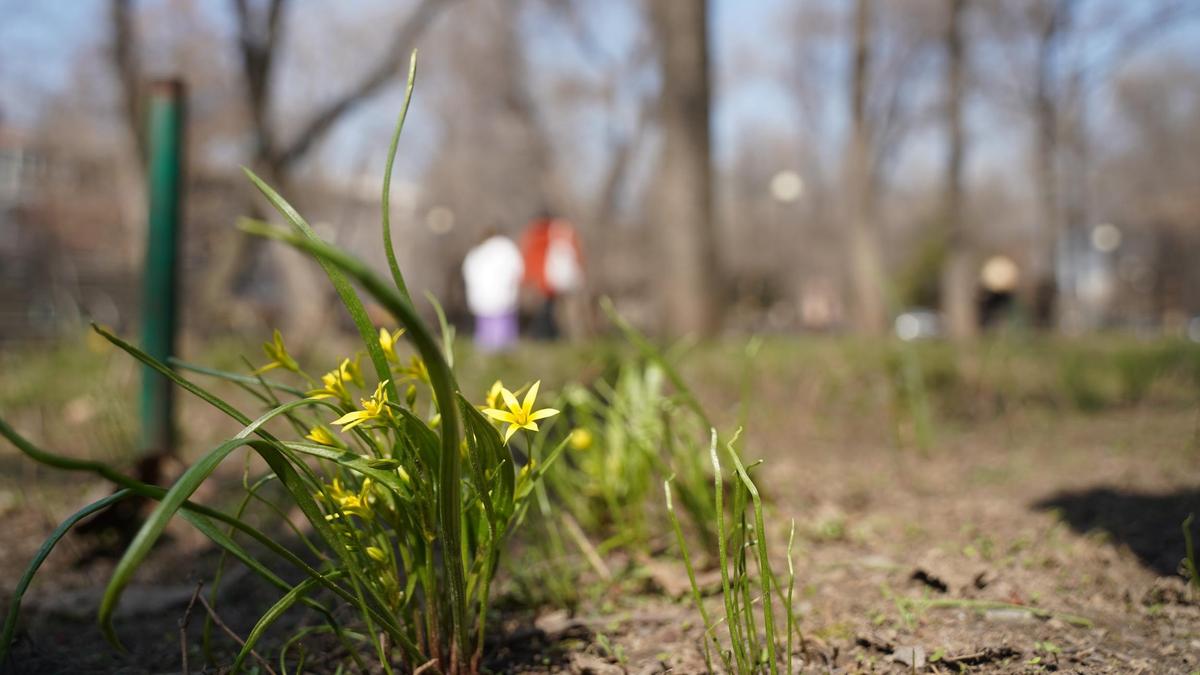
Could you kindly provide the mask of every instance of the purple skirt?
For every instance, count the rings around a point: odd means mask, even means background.
[[[516,312],[497,315],[476,315],[475,320],[475,344],[481,351],[499,351],[512,346],[518,340],[518,321]]]

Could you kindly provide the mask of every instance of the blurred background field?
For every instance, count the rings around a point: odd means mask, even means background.
[[[749,436],[766,433],[783,420],[804,423],[806,437],[860,433],[874,442],[893,443],[900,452],[931,450],[942,436],[979,423],[1018,418],[1068,416],[1084,420],[1139,410],[1173,411],[1185,416],[1200,400],[1200,350],[1185,340],[1147,340],[1118,336],[1060,339],[1037,336],[989,339],[966,345],[937,342],[909,343],[815,336],[802,338],[774,337],[759,341],[753,357],[746,354],[746,342],[735,340],[679,345],[677,355],[687,376],[726,424],[736,424],[740,408],[749,410]],[[86,335],[47,346],[13,348],[0,355],[6,376],[0,384],[0,401],[12,423],[37,431],[49,446],[67,448],[83,457],[121,462],[135,459],[138,421],[134,404],[139,372],[135,363],[103,341]],[[572,383],[612,378],[620,364],[635,356],[634,348],[614,338],[577,344],[527,344],[501,355],[479,354],[464,340],[456,347],[464,390],[484,392],[494,380],[516,381],[521,373],[536,372],[553,393]],[[246,364],[260,361],[258,345],[229,339],[206,344],[188,361],[229,372],[248,371]],[[192,402],[182,399],[183,446],[202,449],[228,432],[191,416]],[[326,341],[298,357],[333,367],[335,357],[354,346],[344,339]],[[237,388],[222,382],[214,388],[237,400]]]

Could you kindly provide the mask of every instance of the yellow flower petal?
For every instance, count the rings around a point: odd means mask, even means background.
[[[485,415],[502,422],[515,423],[515,416],[510,412],[491,408],[487,408],[482,411]]]
[[[513,435],[520,428],[514,424],[510,424],[505,433],[504,442],[507,444]]]
[[[532,412],[529,416],[529,420],[538,420],[550,417],[559,413],[558,410],[551,408],[545,408]]]
[[[506,388],[501,388],[500,393],[505,404],[515,415],[521,410],[521,406],[513,393]]]
[[[526,415],[530,414],[540,387],[540,380],[534,382],[527,393],[524,399],[522,408]]]
[[[503,384],[501,380],[496,380],[491,386],[486,396],[486,407],[491,408],[496,408],[498,404],[498,400],[500,396],[500,392],[503,387]]]
[[[333,424],[343,426],[342,431],[345,432],[371,419],[373,416],[369,413],[365,411],[352,411],[333,421]]]

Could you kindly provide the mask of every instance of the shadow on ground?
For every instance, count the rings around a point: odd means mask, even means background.
[[[1185,555],[1185,545],[1181,525],[1190,512],[1200,517],[1200,488],[1192,488],[1163,493],[1145,493],[1102,487],[1080,491],[1061,492],[1036,502],[1033,507],[1040,510],[1056,510],[1070,527],[1081,534],[1100,530],[1111,536],[1115,544],[1127,546],[1147,568],[1160,575],[1178,574],[1180,562]],[[1193,523],[1193,538],[1200,544],[1200,527]]]

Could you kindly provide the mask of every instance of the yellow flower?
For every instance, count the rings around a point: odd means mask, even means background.
[[[486,396],[486,406],[483,408],[497,408],[501,398],[500,391],[504,388],[501,380],[496,380],[491,386]]]
[[[569,440],[569,444],[572,449],[580,451],[586,450],[592,446],[593,442],[593,435],[589,430],[582,428],[576,428],[570,433]]]
[[[254,371],[254,374],[260,374],[277,368],[281,368],[298,373],[300,369],[299,365],[287,351],[280,332],[277,328],[273,333],[273,340],[263,344],[263,349],[270,361],[265,365]]]
[[[331,422],[342,427],[342,432],[347,431],[370,420],[388,416],[386,386],[389,380],[385,380],[378,385],[371,398],[359,400],[363,410],[352,411]]]
[[[350,396],[345,384],[352,383],[362,386],[362,378],[357,357],[353,362],[348,358],[342,361],[339,367],[323,375],[322,380],[323,388],[307,392],[307,397],[315,399],[326,399],[331,398],[349,402]]]
[[[524,401],[519,403],[513,393],[501,385],[500,394],[508,410],[503,410],[493,407],[485,408],[482,412],[496,420],[509,424],[504,437],[505,444],[517,430],[522,428],[538,432],[537,420],[550,417],[558,413],[556,409],[548,408],[534,411],[533,407],[540,385],[539,381],[533,384],[526,395]]]
[[[370,478],[365,478],[358,493],[344,489],[339,478],[334,478],[328,489],[329,496],[339,512],[326,515],[327,519],[332,520],[338,517],[343,513],[357,516],[368,519],[371,515],[371,504],[372,498],[371,493],[373,484]],[[324,494],[317,494],[316,498],[323,498]]]
[[[380,328],[379,335],[379,343],[388,361],[397,362],[398,358],[395,352],[395,347],[401,337],[404,333],[406,329],[402,328],[390,333],[385,328]]]
[[[319,425],[311,428],[309,433],[304,437],[318,444],[330,446],[338,446],[337,439],[323,426]]]
[[[359,363],[362,354],[356,354],[352,362],[349,358],[344,359],[339,366],[338,371],[340,377],[343,382],[352,382],[360,387],[364,386],[362,375]]]
[[[529,477],[533,471],[537,469],[538,464],[536,458],[531,458],[521,469],[518,475],[519,479],[525,479]]]
[[[410,365],[406,368],[400,368],[401,372],[406,376],[429,384],[430,380],[427,368],[425,363],[419,356],[413,355],[410,360]]]

